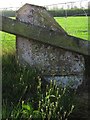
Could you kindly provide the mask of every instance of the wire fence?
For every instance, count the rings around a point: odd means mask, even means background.
[[[60,8],[66,9],[79,8],[88,8],[88,7],[90,0],[77,0],[79,1],[75,1],[67,2],[59,3],[47,5],[44,6],[48,8],[46,9],[53,9],[57,8],[55,9]]]

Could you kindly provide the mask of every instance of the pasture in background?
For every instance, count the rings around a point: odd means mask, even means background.
[[[83,39],[88,40],[88,33],[89,35],[88,30],[88,20],[89,18],[85,16],[76,16],[74,17],[66,17],[68,18],[64,17],[55,17],[55,19],[63,28],[69,35],[75,36]]]

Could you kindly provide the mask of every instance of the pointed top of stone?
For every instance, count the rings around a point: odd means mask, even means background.
[[[17,12],[16,18],[22,21],[23,22],[29,23],[34,25],[42,27],[48,29],[55,31],[57,31],[62,35],[66,35],[67,34],[64,30],[55,20],[48,12],[45,7],[35,5],[29,4],[26,3],[25,5],[20,8]]]

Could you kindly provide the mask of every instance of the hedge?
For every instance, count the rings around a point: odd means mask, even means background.
[[[85,15],[90,16],[90,9],[84,9],[86,10],[80,9],[66,9],[68,10],[63,9],[59,9],[57,10],[49,10],[49,13],[54,17],[59,17],[72,16],[87,16]]]
[[[49,13],[54,17],[60,17],[73,16],[86,16],[84,15],[90,16],[90,9],[84,9],[86,10],[80,9],[66,9],[68,10],[62,9],[59,9],[55,10],[48,10]],[[15,11],[11,10],[5,10],[1,11],[0,10],[0,14],[2,12],[3,15],[9,17],[14,17],[15,15]]]

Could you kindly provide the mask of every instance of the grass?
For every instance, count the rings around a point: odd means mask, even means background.
[[[7,32],[1,32],[0,30],[0,35],[2,36],[2,40],[0,42],[2,41],[2,53],[5,54],[5,53],[9,54],[15,52],[16,46],[16,36],[11,34],[5,33]]]
[[[15,53],[16,49],[16,39],[15,41],[16,37],[15,36],[4,32],[0,32],[1,35],[2,33],[2,96],[3,108],[2,106],[3,112],[3,119],[8,119],[6,118],[10,117],[11,112],[15,107],[16,106],[17,106],[19,102],[27,100],[31,97],[30,96],[34,95],[35,91],[35,84],[37,83],[36,78],[37,80],[37,74],[36,70],[24,66],[22,67],[19,63]],[[27,91],[29,92],[27,95]],[[31,90],[32,92],[32,93],[30,92]]]
[[[78,16],[80,17],[66,17],[68,18],[62,17],[55,17],[55,19],[63,28],[68,34],[78,37],[83,39],[88,40],[88,33],[89,35],[88,30],[88,17]]]

